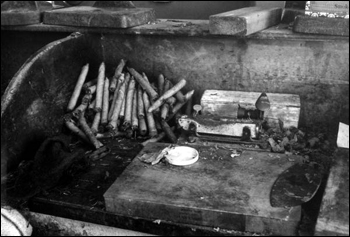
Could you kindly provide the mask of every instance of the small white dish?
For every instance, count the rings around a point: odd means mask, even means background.
[[[166,162],[167,160],[170,164],[178,166],[182,166],[189,165],[194,163],[198,160],[199,156],[199,154],[197,150],[193,148],[185,146],[177,146],[170,150],[165,156]]]

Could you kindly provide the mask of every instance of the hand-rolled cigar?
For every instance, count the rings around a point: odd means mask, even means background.
[[[170,141],[172,143],[177,143],[177,138],[168,124],[165,120],[162,120],[161,123],[163,130],[165,133],[167,137]]]
[[[143,90],[141,86],[142,85],[138,85],[137,91],[138,95],[138,105],[137,109],[138,117],[139,119],[144,118],[145,114],[144,111],[143,94]]]
[[[79,97],[84,83],[89,70],[89,64],[87,64],[83,66],[77,82],[72,95],[69,102],[67,107],[67,111],[72,111],[75,107]]]
[[[97,140],[94,134],[91,130],[86,121],[85,116],[84,118],[85,110],[84,112],[80,114],[79,121],[79,123],[86,136],[87,136],[93,146],[97,149],[101,147],[101,143]]]
[[[186,85],[186,81],[185,79],[181,79],[177,84],[167,91],[165,91],[163,95],[157,99],[154,103],[148,110],[149,113],[153,112],[155,110],[161,106],[165,101],[165,100],[169,98],[175,94],[180,90]]]
[[[92,95],[91,94],[87,94],[83,96],[82,100],[82,104],[87,104],[87,106],[90,102],[92,98]]]
[[[98,132],[101,119],[101,112],[97,112],[94,117],[93,124],[92,122],[91,131],[94,133],[92,134],[96,134]]]
[[[94,94],[95,93],[97,89],[97,85],[93,85],[91,86],[86,88],[85,91],[86,94]]]
[[[164,77],[161,73],[158,77],[158,93],[160,96],[163,95],[164,91],[163,92],[164,88],[165,79]]]
[[[83,131],[80,130],[75,124],[73,120],[74,119],[68,118],[65,119],[65,124],[68,129],[81,138],[85,141],[85,142],[90,143],[90,141]]]
[[[131,127],[131,120],[133,104],[133,100],[135,88],[135,81],[132,76],[132,78],[129,83],[126,100],[126,102],[125,106],[126,106],[125,110],[124,125],[123,123],[124,129]]]
[[[94,109],[95,107],[96,102],[96,98],[89,104],[88,108],[90,109]]]
[[[114,130],[112,131],[111,131],[103,133],[97,133],[96,136],[97,139],[111,138],[116,137],[124,137],[126,136],[126,132]]]
[[[159,119],[155,118],[155,122],[156,128],[158,132],[162,131],[162,127],[159,121]]]
[[[125,115],[126,101],[126,96],[128,95],[125,95],[125,98],[124,98],[120,113],[119,114],[119,118],[120,120],[124,120]]]
[[[106,77],[104,84],[103,101],[102,106],[101,123],[103,125],[107,124],[108,122],[109,103],[110,96],[109,95],[109,86],[110,82],[108,78]]]
[[[99,68],[98,78],[97,81],[96,98],[95,112],[101,112],[102,110],[103,93],[103,89],[105,78],[105,64],[106,63],[102,62]]]
[[[157,135],[158,133],[157,129],[156,128],[154,119],[153,114],[154,113],[146,113],[148,129],[149,129],[149,136],[151,136],[152,137]],[[150,103],[148,95],[146,91],[144,91],[143,96],[144,106],[146,111],[147,111],[150,105]]]
[[[173,107],[173,106],[176,101],[175,97],[171,97],[165,101],[167,102],[163,104],[161,108],[161,118],[162,120],[166,120],[168,115],[169,110]]]
[[[191,99],[194,93],[194,90],[193,90],[189,91],[189,92],[185,94],[184,99],[185,97],[185,101],[181,103],[181,102],[176,103],[172,109],[170,114],[169,115],[167,119],[167,121],[171,120],[176,113],[182,108],[184,104]]]
[[[180,91],[179,91],[175,94],[175,99],[176,97],[177,101],[182,102],[184,102],[185,99],[183,93]]]
[[[134,90],[133,101],[132,111],[131,122],[132,130],[134,130],[134,131],[138,129],[138,125],[139,121],[138,123],[137,109],[138,105],[137,104],[137,90]]]
[[[171,82],[169,81],[171,80],[165,79],[163,90],[163,94],[162,95],[167,91],[173,86]]]
[[[84,91],[88,88],[96,84],[97,82],[97,78],[94,79],[84,83],[83,86],[83,88],[82,88]]]
[[[166,120],[166,119],[168,115],[170,105],[168,103],[164,103],[161,107],[161,118],[162,120]]]
[[[184,102],[185,99],[183,94],[180,89],[177,93],[176,91],[175,98],[178,100],[176,101],[183,102]],[[173,85],[170,80],[166,79],[169,81],[169,88],[165,88],[165,92],[166,91],[173,87]]]
[[[165,138],[166,137],[166,133],[164,131],[160,133],[159,132],[158,136],[151,138],[147,140],[140,144],[142,144],[142,146],[146,146],[149,143],[154,142],[158,142]],[[174,131],[175,129],[175,127],[171,127],[171,130]]]
[[[138,122],[139,120],[139,131],[141,136],[145,136],[147,133],[147,127],[145,117],[139,117]]]
[[[192,96],[187,102],[186,107],[186,115],[190,116],[194,115],[192,113],[193,97]]]
[[[79,118],[81,113],[87,109],[88,105],[87,103],[83,103],[77,107],[72,113],[72,114],[75,118]]]
[[[113,92],[116,90],[117,86],[118,80],[122,73],[122,71],[127,61],[123,59],[121,59],[116,69],[113,77],[112,77],[109,89],[112,93]]]
[[[124,82],[125,78],[124,74],[122,73],[118,79],[118,83],[116,89],[114,91],[113,96],[113,100],[111,104],[109,113],[108,114],[109,122],[111,118],[113,113],[115,104],[117,99],[118,93],[119,90],[122,83]]]
[[[118,94],[114,107],[111,118],[107,126],[107,127],[109,130],[113,130],[117,129],[119,114],[121,110],[122,106],[125,102],[124,103],[126,88],[126,86],[129,82],[130,76],[127,76],[124,81],[125,82],[121,83],[120,90],[119,88]]]
[[[133,75],[135,79],[142,87],[148,94],[150,96],[151,100],[154,100],[158,98],[158,94],[153,88],[148,81],[145,80],[142,75],[138,73],[135,69],[131,68],[128,68],[128,71]]]

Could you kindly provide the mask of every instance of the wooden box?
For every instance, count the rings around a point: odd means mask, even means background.
[[[255,104],[262,92],[247,92],[237,91],[215,90],[206,90],[201,99],[202,115],[211,115],[229,118],[237,118],[238,108],[241,107],[248,109],[256,109]],[[266,93],[270,102],[270,110],[265,112],[263,116],[270,124],[275,125],[279,124],[279,119],[283,121],[284,127],[288,127],[293,126],[298,127],[300,112],[300,99],[299,95],[291,94]]]

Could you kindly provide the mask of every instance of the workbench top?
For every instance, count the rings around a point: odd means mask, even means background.
[[[151,23],[125,29],[109,28],[87,27],[62,26],[58,25],[37,24],[22,26],[1,26],[1,30],[40,32],[71,32],[92,33],[115,34],[152,35],[163,35],[186,36],[213,36],[223,38],[227,37],[255,39],[274,39],[297,40],[325,41],[334,40],[349,40],[349,37],[339,36],[333,36],[309,34],[295,33],[288,24],[280,24],[247,36],[223,36],[221,35],[217,36],[209,34],[209,20],[195,20],[191,19],[187,20],[183,19],[158,19],[154,22],[149,22]]]

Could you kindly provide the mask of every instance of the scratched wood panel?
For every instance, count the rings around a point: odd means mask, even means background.
[[[349,149],[340,148],[334,153],[335,165],[331,168],[329,177],[328,178],[321,205],[320,210],[315,229],[315,236],[349,236]]]
[[[106,210],[115,214],[157,220],[170,221],[174,223],[191,224],[209,227],[216,227],[239,231],[258,232],[270,231],[274,235],[294,235],[300,218],[300,206],[289,208],[274,208],[270,206],[269,197],[270,190],[278,175],[293,164],[286,156],[282,155],[278,158],[273,153],[251,151],[245,150],[240,157],[231,158],[229,149],[201,146],[193,146],[200,153],[199,160],[194,164],[182,167],[170,165],[166,163],[161,163],[151,166],[140,161],[140,157],[155,154],[170,144],[154,143],[147,145],[117,179],[104,195]]]
[[[99,8],[87,6],[76,6],[78,7],[73,7],[44,12],[43,23],[45,24],[58,25],[75,26],[98,27],[121,28],[127,28],[131,27],[146,24],[155,21],[155,11],[150,8],[112,8],[114,7],[106,8]]]
[[[249,109],[256,109],[255,104],[262,92],[246,92],[238,91],[216,90],[205,90],[201,99],[202,113],[204,115],[216,115],[222,117],[236,118],[239,106]],[[271,93],[266,93],[270,102],[270,110],[264,113],[264,118],[273,125],[278,124],[278,119],[281,119],[284,123],[285,127],[293,126],[298,127],[300,112],[300,99],[299,95],[293,94]]]
[[[249,35],[267,28],[280,23],[281,18],[282,10],[281,8],[274,8],[266,9],[258,7],[248,7],[240,9],[209,16],[209,30],[211,34],[226,35]]]

